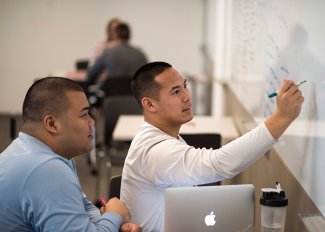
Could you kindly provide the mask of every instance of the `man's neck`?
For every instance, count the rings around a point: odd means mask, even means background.
[[[41,137],[44,137],[40,135],[43,134],[39,131],[41,131],[39,127],[41,127],[37,124],[25,123],[24,124],[22,128],[22,132],[37,139],[43,143],[49,146],[43,138]]]
[[[128,40],[123,40],[117,39],[116,43],[118,44],[116,45],[127,44],[128,44]]]
[[[162,131],[173,137],[178,139],[178,136],[181,125],[167,125],[169,124],[159,122],[154,120],[150,120],[149,118],[144,117],[144,121],[156,127]]]
[[[46,132],[42,132],[38,130],[32,130],[29,128],[23,127],[22,132],[31,136],[37,139],[46,145],[51,148],[54,153],[64,158],[69,159],[73,158],[65,155],[64,155],[62,151],[60,151],[60,146],[59,146],[54,142],[52,137],[50,136],[46,136],[44,133]]]

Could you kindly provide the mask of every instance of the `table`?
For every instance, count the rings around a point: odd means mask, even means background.
[[[180,130],[180,134],[184,134],[217,133],[221,135],[221,145],[224,145],[235,139],[239,137],[239,134],[236,128],[234,121],[232,117],[221,117],[215,118],[211,116],[194,116],[193,120],[183,125]],[[113,140],[120,141],[131,141],[139,131],[140,127],[143,123],[144,119],[142,115],[121,115],[118,120],[113,132]]]

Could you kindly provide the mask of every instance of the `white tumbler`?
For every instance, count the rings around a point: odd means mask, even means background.
[[[262,189],[264,195],[260,198],[261,210],[261,232],[284,232],[286,213],[286,208],[288,204],[288,200],[285,196],[285,192],[280,188],[280,183],[279,185],[277,181],[277,189],[269,189],[271,188]]]

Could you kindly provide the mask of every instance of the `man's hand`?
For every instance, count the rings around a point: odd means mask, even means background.
[[[286,118],[289,122],[290,123],[294,121],[299,115],[301,110],[301,106],[304,101],[304,97],[302,96],[302,92],[299,90],[297,85],[291,80],[284,80],[281,86],[276,98],[277,102],[277,109],[276,114],[277,112],[280,117]]]
[[[301,92],[292,80],[284,80],[277,95],[277,110],[270,118],[265,121],[265,124],[275,140],[278,140],[291,123],[299,116],[304,99]]]
[[[142,232],[142,230],[140,226],[132,223],[124,223],[126,224],[122,224],[119,231],[122,232]]]
[[[123,223],[126,223],[130,221],[131,217],[131,215],[128,208],[127,208],[125,203],[124,201],[120,201],[119,199],[115,197],[116,198],[112,198],[105,204],[107,205],[103,206],[100,210],[101,215],[102,214],[106,212],[112,212],[117,214],[122,217],[123,221]]]

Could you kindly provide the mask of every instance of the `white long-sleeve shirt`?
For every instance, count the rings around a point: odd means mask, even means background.
[[[140,225],[143,231],[164,231],[164,193],[167,188],[176,187],[186,187],[220,181],[235,176],[253,163],[269,150],[276,142],[268,130],[264,123],[263,123],[253,130],[217,150],[201,148],[203,149],[197,149],[188,145],[179,135],[179,139],[174,138],[157,128],[145,122],[141,127],[140,131],[135,137],[131,144],[125,163],[122,176],[121,195],[121,200],[126,202],[132,216],[131,222]]]

